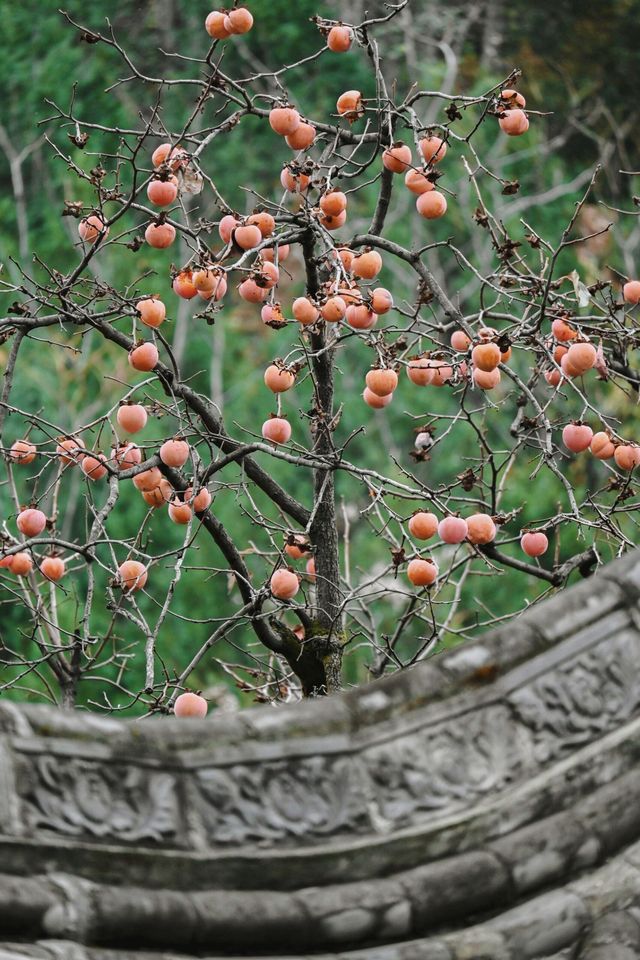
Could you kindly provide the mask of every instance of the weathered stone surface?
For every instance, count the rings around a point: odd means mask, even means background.
[[[640,563],[635,553],[477,642],[328,701],[189,722],[168,719],[128,724],[105,718],[0,702],[0,960],[174,960],[272,956],[303,960],[623,960],[640,954],[640,754]]]
[[[635,918],[627,911],[614,911],[596,920],[580,951],[579,960],[636,960],[640,954],[640,926]]]

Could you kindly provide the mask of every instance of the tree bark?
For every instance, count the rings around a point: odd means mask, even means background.
[[[339,547],[335,500],[335,472],[315,468],[313,477],[314,491],[313,517],[309,532],[310,540],[314,548],[316,572],[316,600],[313,635],[309,640],[324,667],[326,694],[341,689],[342,654],[345,640],[340,583]],[[335,349],[327,348],[326,328],[311,334],[312,366],[315,384],[313,429],[315,430],[313,453],[315,458],[328,461],[333,457],[334,381]],[[302,243],[307,273],[307,286],[309,295],[315,298],[320,287],[315,259],[313,235],[310,231]]]

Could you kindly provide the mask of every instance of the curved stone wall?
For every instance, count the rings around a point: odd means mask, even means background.
[[[371,685],[324,701],[195,721],[164,719],[133,723],[0,702],[0,960],[39,957],[49,960],[171,960],[183,957],[331,957],[378,960],[630,960],[640,953],[640,555],[632,554],[477,641]]]

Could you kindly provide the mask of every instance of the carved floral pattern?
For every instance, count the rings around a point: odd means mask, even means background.
[[[96,763],[77,758],[63,758],[50,755],[39,755],[34,758],[25,756],[23,800],[25,816],[30,826],[70,835],[90,834],[95,837],[108,837],[123,841],[160,841],[176,837],[177,832],[177,801],[174,777],[168,773],[122,764]]]
[[[640,634],[626,630],[600,644],[594,649],[569,660],[564,664],[513,693],[509,698],[518,719],[533,731],[536,759],[540,764],[555,759],[565,752],[585,745],[636,714],[640,705],[640,675],[637,668],[640,658]]]
[[[524,771],[528,750],[528,733],[510,721],[509,711],[504,707],[496,706],[473,712],[439,725],[433,729],[425,728],[418,733],[396,740],[367,752],[367,765],[376,786],[377,804],[382,818],[395,824],[411,822],[416,812],[446,809],[450,811],[487,793],[500,790]]]
[[[348,831],[361,832],[369,827],[363,795],[366,791],[366,780],[359,758],[318,756],[309,758],[272,762],[256,765],[236,765],[226,768],[212,768],[199,771],[196,778],[198,802],[210,839],[214,844],[239,843],[250,841],[270,842],[287,838],[312,839]]]
[[[499,703],[471,704],[466,712],[407,733],[401,733],[351,754],[322,754],[202,768],[181,774],[187,793],[189,818],[200,817],[210,846],[253,844],[269,845],[314,842],[332,836],[363,834],[406,827],[439,811],[448,812],[468,806],[487,794],[495,793],[618,727],[640,711],[640,634],[627,628],[538,675],[532,668],[530,680]],[[175,778],[170,773],[127,763],[108,763],[64,756],[25,754],[20,782],[24,819],[29,827],[65,834],[137,842],[178,842],[178,802]]]

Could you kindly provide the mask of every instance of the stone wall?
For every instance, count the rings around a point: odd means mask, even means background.
[[[0,703],[0,960],[178,960],[183,957],[332,957],[374,960],[625,960],[640,957],[640,557],[636,552],[473,643],[395,675],[328,700],[194,721],[163,719],[132,723],[42,708]]]

